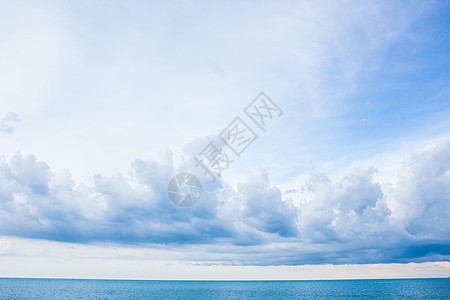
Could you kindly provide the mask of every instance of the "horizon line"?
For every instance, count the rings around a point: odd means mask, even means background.
[[[0,279],[37,279],[60,280],[93,280],[116,281],[174,281],[197,282],[222,282],[226,281],[233,282],[243,282],[247,281],[249,282],[262,281],[260,282],[266,281],[268,282],[273,281],[277,282],[290,281],[338,281],[361,280],[406,280],[429,279],[450,279],[450,275],[449,277],[401,277],[369,278],[334,278],[312,279],[149,279],[127,278],[88,278],[66,277],[16,277],[0,276]]]

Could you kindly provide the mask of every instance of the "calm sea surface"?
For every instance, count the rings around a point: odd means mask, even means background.
[[[16,279],[0,278],[0,299],[450,299],[450,279],[406,279],[384,280],[335,280],[313,281],[146,281],[124,280],[89,280],[43,279]]]

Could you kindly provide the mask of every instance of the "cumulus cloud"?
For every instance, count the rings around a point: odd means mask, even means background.
[[[253,264],[359,263],[421,261],[446,259],[450,256],[448,222],[450,182],[450,142],[435,145],[412,157],[399,171],[396,185],[376,182],[373,177],[375,168],[349,170],[346,175],[334,182],[322,174],[312,174],[301,187],[284,192],[270,184],[268,173],[258,167],[234,188],[222,180],[212,182],[203,180],[203,198],[192,208],[178,208],[167,199],[167,182],[181,168],[174,165],[171,151],[164,152],[159,160],[148,161],[136,160],[131,165],[132,173],[109,176],[96,175],[93,187],[75,183],[68,171],[53,173],[47,164],[40,162],[32,155],[24,156],[18,153],[8,162],[3,159],[0,163],[0,234],[12,236],[74,242],[108,242],[147,245],[163,245],[188,250],[190,259],[204,259]],[[189,163],[192,151],[205,141],[200,140],[186,147],[186,161],[180,165],[195,173],[195,164]]]
[[[296,213],[284,203],[279,190],[269,186],[267,175],[261,179],[250,174],[248,180],[242,184],[240,197],[226,182],[217,181],[216,183],[204,182],[202,200],[194,207],[181,209],[170,202],[167,197],[167,184],[176,171],[173,165],[171,152],[166,152],[161,161],[148,161],[138,160],[132,162],[132,175],[117,174],[112,176],[95,175],[93,187],[74,183],[68,171],[53,174],[46,163],[40,162],[32,155],[24,156],[18,153],[8,162],[2,160],[0,171],[0,212],[1,218],[0,234],[16,236],[74,242],[109,241],[128,243],[141,242],[145,243],[184,244],[208,243],[216,240],[241,241],[252,244],[263,242],[265,235],[278,236],[287,236],[295,232],[295,223]],[[255,193],[261,193],[265,198],[262,203],[257,203]],[[265,213],[263,205],[274,208],[272,214]],[[242,199],[243,207],[233,205],[229,203],[238,203],[238,198]],[[267,214],[262,220],[258,220],[263,214]],[[252,191],[253,185],[257,190]]]
[[[450,155],[450,143],[435,144],[425,151],[416,155],[399,170],[397,188],[392,188],[387,190],[387,195],[396,205],[394,212],[394,219],[397,225],[404,229],[407,234],[418,239],[432,239],[438,241],[447,242],[450,235]]]
[[[386,230],[388,225],[388,218],[391,212],[387,206],[379,183],[373,181],[372,174],[376,170],[372,169],[365,170],[355,169],[349,172],[335,184],[326,175],[313,175],[302,188],[299,196],[300,200],[300,230],[304,239],[315,242],[339,241],[343,242],[355,240],[377,240],[386,238],[382,235]]]
[[[13,112],[8,112],[0,121],[0,133],[10,134],[14,132],[15,130],[15,124],[19,122],[20,121],[17,113]]]

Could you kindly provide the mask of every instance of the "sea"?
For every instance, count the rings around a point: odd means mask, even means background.
[[[99,280],[77,279],[36,279],[0,278],[0,299],[450,299],[450,279],[446,278],[437,279],[388,279],[366,280],[313,280],[291,281],[169,281],[147,280]]]

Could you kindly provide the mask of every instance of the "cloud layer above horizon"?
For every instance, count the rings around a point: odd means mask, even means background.
[[[377,263],[446,260],[450,257],[448,216],[450,199],[450,141],[434,145],[410,158],[398,172],[397,183],[380,183],[373,180],[374,168],[348,170],[342,178],[334,182],[324,174],[311,174],[302,186],[285,191],[271,185],[268,173],[258,167],[234,188],[222,180],[214,183],[203,180],[203,195],[198,204],[190,208],[180,208],[172,204],[167,197],[167,183],[176,172],[170,151],[159,161],[135,160],[130,173],[106,177],[97,175],[93,187],[74,183],[69,172],[53,173],[47,164],[30,155],[23,157],[19,152],[8,162],[1,160],[0,167],[0,235],[78,243],[107,242],[136,245],[164,245],[176,248],[190,246],[206,247],[208,256],[228,251],[226,255],[230,260],[245,264]],[[193,159],[188,153],[184,157]]]

